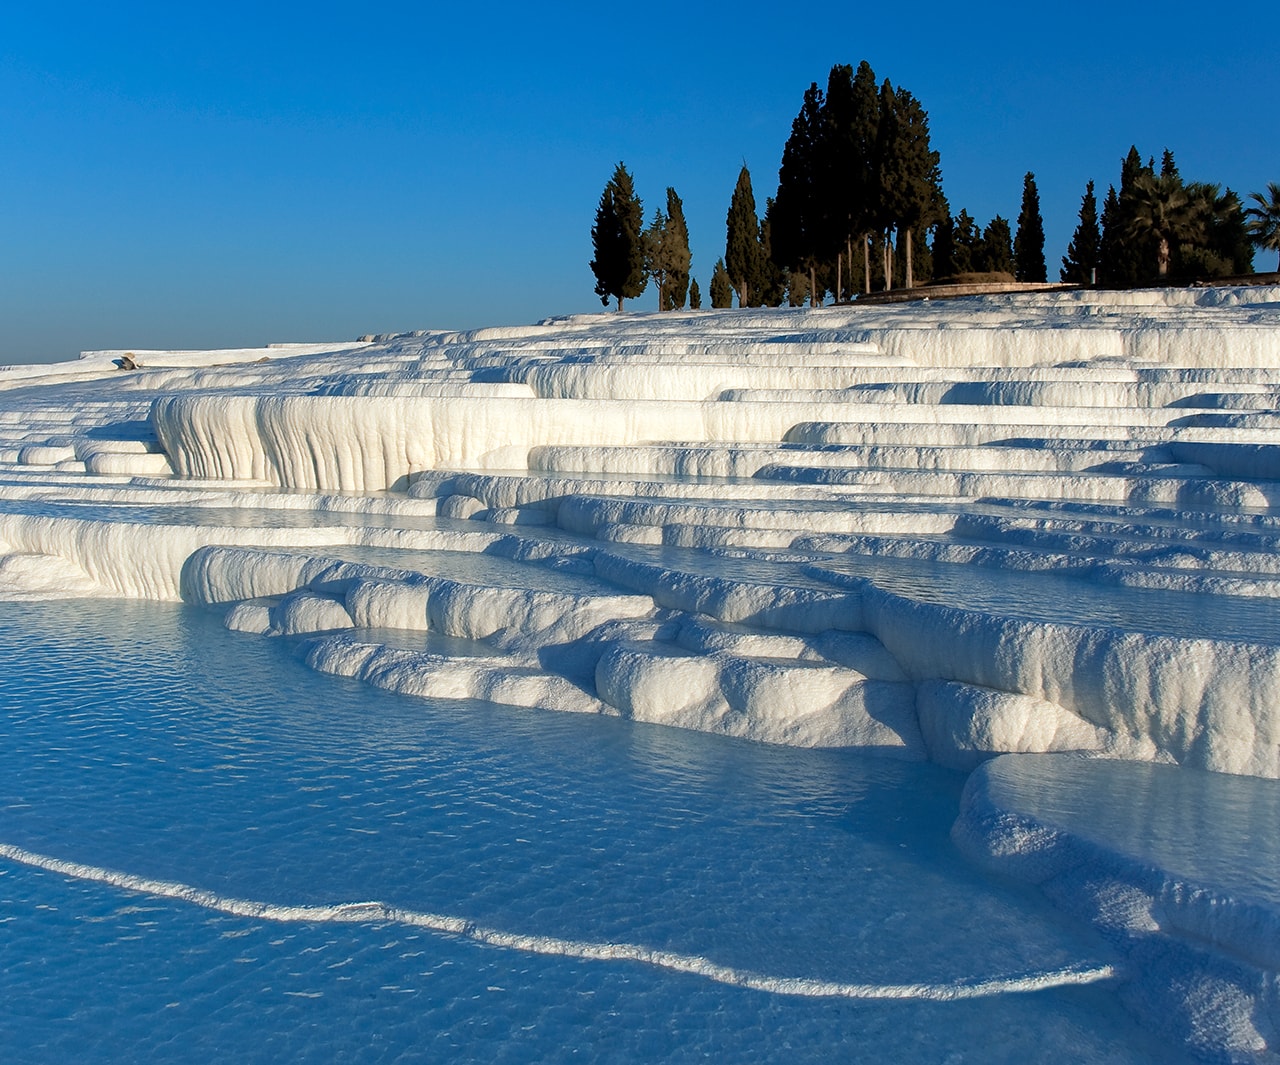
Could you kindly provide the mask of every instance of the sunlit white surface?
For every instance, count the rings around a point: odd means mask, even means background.
[[[574,317],[521,328],[398,335],[345,344],[213,352],[94,352],[74,365],[0,370],[0,598],[119,597],[185,602],[210,609],[241,637],[309,638],[303,660],[335,685],[352,679],[400,694],[593,714],[796,747],[831,748],[971,770],[997,754],[1088,751],[1130,761],[1280,779],[1280,288],[1055,292],[897,306]],[[35,849],[30,853],[109,870],[115,866]]]

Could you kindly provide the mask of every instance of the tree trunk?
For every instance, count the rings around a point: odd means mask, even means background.
[[[811,263],[809,271],[810,277],[810,308],[817,307],[816,282],[816,268],[815,264]]]
[[[622,313],[623,309],[623,297],[619,294],[617,297],[617,313]]]
[[[909,227],[905,232],[906,248],[905,277],[905,284],[906,288],[910,289],[914,287],[912,260],[912,232]]]
[[[863,233],[862,240],[865,276],[865,286],[864,291],[869,295],[871,291],[871,275],[870,254],[871,244],[869,235]]]
[[[884,283],[884,291],[888,292],[892,290],[892,247],[890,237],[891,229],[884,230],[883,257]]]
[[[1167,276],[1170,260],[1170,248],[1168,238],[1161,236],[1158,243],[1158,275],[1162,280]]]
[[[837,284],[835,301],[837,305],[840,303],[842,290],[842,253],[838,252],[837,257]]]

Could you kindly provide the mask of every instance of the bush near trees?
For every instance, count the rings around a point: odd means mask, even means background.
[[[814,81],[806,91],[782,153],[776,197],[767,198],[763,217],[758,216],[749,167],[742,165],[726,217],[726,254],[715,265],[710,284],[711,306],[730,307],[736,292],[739,307],[821,304],[829,291],[838,302],[872,290],[874,276],[885,290],[940,279],[1009,277],[1025,282],[1047,281],[1043,218],[1034,172],[1026,171],[1015,232],[999,213],[983,228],[964,208],[953,216],[942,189],[939,155],[931,146],[927,112],[909,90],[881,81],[865,60],[858,67],[836,64],[829,72],[825,90]],[[1280,183],[1251,194],[1248,208],[1234,191],[1212,183],[1184,181],[1171,150],[1163,150],[1159,168],[1132,146],[1121,162],[1118,187],[1110,184],[1100,210],[1094,180],[1087,183],[1073,236],[1061,260],[1060,279],[1077,284],[1119,287],[1226,277],[1252,272],[1254,248],[1280,252]],[[613,296],[619,310],[654,280],[660,311],[701,306],[701,294],[691,278],[688,231],[680,198],[668,187],[665,211],[657,209],[647,230],[630,174],[620,162],[601,197],[592,232],[596,292],[606,305]]]
[[[714,267],[710,285],[711,305],[713,309],[726,309],[732,307],[733,289],[729,274],[722,259],[718,259]]]

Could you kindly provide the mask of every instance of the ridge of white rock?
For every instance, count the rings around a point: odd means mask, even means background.
[[[1188,1046],[1206,1061],[1274,1063],[1280,1026],[1280,858],[1273,829],[1280,812],[1280,785],[1273,781],[1071,755],[1005,755],[983,764],[969,777],[952,837],[964,852],[984,866],[1036,885],[1059,907],[1094,926],[1122,955],[1120,994],[1126,1005],[1152,1028]]]
[[[446,690],[526,705],[604,712],[782,743],[841,745],[969,767],[998,752],[1081,748],[1233,772],[1280,777],[1280,623],[1270,608],[1280,579],[1280,288],[1057,292],[878,307],[574,316],[527,327],[370,337],[355,343],[212,352],[96,352],[70,366],[4,370],[0,403],[0,595],[105,594],[189,599],[217,606],[240,631],[316,636],[312,664],[422,694]],[[387,645],[376,629],[479,642],[470,652]],[[822,648],[875,647],[876,675]],[[721,626],[717,643],[682,637],[706,624]]]

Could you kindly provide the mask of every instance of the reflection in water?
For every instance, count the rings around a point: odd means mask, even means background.
[[[960,859],[947,840],[963,779],[939,767],[860,758],[845,752],[777,748],[611,719],[409,699],[305,670],[285,642],[227,634],[212,616],[177,606],[80,602],[0,605],[0,790],[4,843],[54,857],[274,904],[311,905],[371,899],[550,940],[631,943],[755,972],[850,983],[950,985],[1110,963],[1106,945],[1062,921],[1033,894],[990,881]],[[739,988],[635,963],[541,956],[387,922],[279,925],[0,861],[0,910],[8,919],[0,946],[0,1036],[16,1060],[179,1060],[217,1055],[243,1060],[550,1060],[576,1049],[594,1061],[829,1061],[836,1058],[1021,1062],[1053,1052],[1099,1063],[1172,1060],[1134,1028],[1103,987],[1068,988],[967,1002],[835,1001]]]

